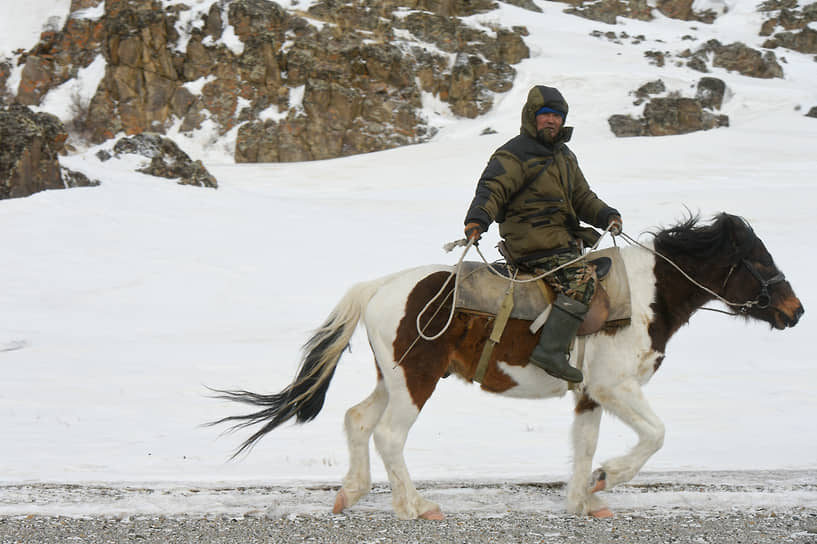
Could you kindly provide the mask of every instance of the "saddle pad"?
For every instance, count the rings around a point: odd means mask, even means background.
[[[482,262],[462,262],[455,308],[494,315],[498,313],[510,285],[508,277],[499,277]],[[630,291],[625,266],[618,247],[612,247],[590,253],[586,256],[590,260],[601,257],[609,257],[612,261],[610,272],[601,282],[602,287],[607,291],[611,305],[608,322],[629,319],[631,315]],[[541,288],[536,282],[514,283],[512,318],[532,321],[542,313],[550,303],[545,297]],[[530,279],[535,276],[527,273],[518,273],[516,280]],[[492,265],[503,273],[508,273],[506,265]]]

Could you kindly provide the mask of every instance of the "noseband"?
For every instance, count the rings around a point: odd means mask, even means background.
[[[771,302],[771,296],[769,293],[769,287],[785,281],[785,275],[779,271],[770,278],[764,278],[753,264],[747,258],[742,258],[741,262],[751,274],[760,284],[760,293],[756,296],[754,300],[748,301],[740,305],[740,313],[746,313],[753,307],[760,309],[764,309],[768,308]],[[723,284],[724,289],[734,270],[737,265],[733,265]]]

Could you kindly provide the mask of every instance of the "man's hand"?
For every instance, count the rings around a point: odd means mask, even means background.
[[[609,218],[608,227],[609,231],[613,236],[617,236],[621,234],[623,227],[622,218],[618,215],[613,215]]]
[[[467,223],[464,229],[466,239],[469,241],[478,242],[481,237],[483,230],[480,224],[475,222]]]

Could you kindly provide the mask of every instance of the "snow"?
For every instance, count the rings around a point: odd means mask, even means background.
[[[2,32],[0,39],[0,58],[10,56],[13,51],[19,48],[29,49],[39,41],[41,32],[47,29],[53,30],[62,28],[70,8],[71,0],[37,0],[33,2],[4,2],[3,11],[3,19],[0,25]]]
[[[89,66],[78,69],[76,78],[70,79],[61,85],[51,90],[44,98],[39,106],[30,107],[36,111],[41,111],[53,114],[65,122],[69,121],[80,111],[87,110],[97,87],[105,76],[106,62],[104,56],[99,54]]]
[[[359,330],[338,368],[321,415],[308,425],[279,428],[238,461],[226,460],[247,433],[223,436],[203,423],[242,411],[242,407],[209,398],[206,386],[276,392],[288,384],[296,371],[300,347],[351,284],[424,263],[455,263],[459,255],[442,253],[441,245],[462,236],[462,218],[489,154],[518,132],[520,109],[530,86],[541,82],[561,88],[571,106],[568,122],[577,128],[571,145],[595,191],[623,212],[625,230],[633,237],[683,218],[689,209],[706,217],[723,210],[748,218],[809,311],[817,293],[809,277],[817,262],[810,250],[814,216],[817,123],[803,114],[817,103],[817,72],[810,56],[784,50],[786,79],[756,80],[714,68],[732,92],[722,111],[730,117],[730,128],[672,137],[616,139],[605,121],[611,113],[640,113],[628,92],[657,77],[691,95],[701,74],[669,63],[662,69],[649,64],[642,53],[650,48],[678,52],[690,46],[681,36],[760,44],[752,2],[710,2],[730,9],[715,25],[661,19],[651,23],[621,19],[615,27],[563,14],[564,5],[540,1],[542,16],[506,4],[483,21],[527,26],[532,57],[519,64],[514,89],[497,97],[493,111],[475,120],[456,119],[424,96],[427,118],[440,130],[431,143],[329,161],[271,164],[234,164],[229,156],[236,129],[219,138],[217,129],[173,137],[195,158],[201,158],[220,182],[217,190],[190,187],[136,173],[128,160],[99,162],[93,148],[60,161],[103,182],[99,187],[43,192],[26,198],[0,201],[0,223],[4,252],[0,296],[0,427],[3,431],[0,465],[0,515],[243,511],[268,506],[275,489],[341,482],[348,462],[342,423],[345,410],[369,394],[376,377],[365,336]],[[796,328],[785,332],[701,311],[669,344],[667,358],[644,392],[668,429],[664,447],[648,462],[639,480],[749,482],[775,473],[795,483],[770,494],[717,492],[697,504],[684,493],[616,495],[613,506],[671,508],[690,504],[705,509],[758,507],[774,500],[816,509],[817,434],[815,427],[817,370],[810,341],[815,333],[809,312]],[[452,377],[441,382],[409,436],[405,455],[413,477],[419,482],[564,482],[569,472],[570,398],[542,401],[499,398]],[[68,0],[28,2],[14,31],[0,33],[0,53],[33,45],[44,16],[66,16]],[[621,453],[635,443],[632,431],[605,415],[596,462]],[[476,509],[473,493],[438,491],[445,511]],[[616,43],[589,35],[596,29],[646,35],[643,44]],[[287,512],[323,511],[331,506],[330,492],[303,507],[282,497]],[[65,112],[69,93],[57,88],[45,100],[55,113]],[[559,513],[563,503],[545,497],[532,504]],[[495,258],[496,227],[480,246]],[[373,477],[382,488],[386,473],[375,455]],[[94,488],[121,490],[128,500],[121,502]],[[375,508],[389,509],[389,495],[372,497]],[[506,497],[495,510],[525,506]],[[68,484],[83,484],[86,493],[77,500]],[[218,491],[246,485],[259,492]],[[152,489],[152,498],[128,492],[133,489]],[[489,126],[498,134],[478,135]]]

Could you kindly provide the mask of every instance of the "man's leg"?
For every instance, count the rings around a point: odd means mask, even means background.
[[[592,270],[584,263],[562,269],[544,278],[557,294],[552,304],[552,310],[541,330],[539,341],[532,353],[529,362],[543,369],[553,376],[571,382],[580,382],[584,379],[581,371],[569,365],[569,348],[589,308],[589,304],[596,287]],[[540,273],[546,270],[551,270],[576,258],[579,254],[567,254],[552,257],[536,263],[536,270]]]

